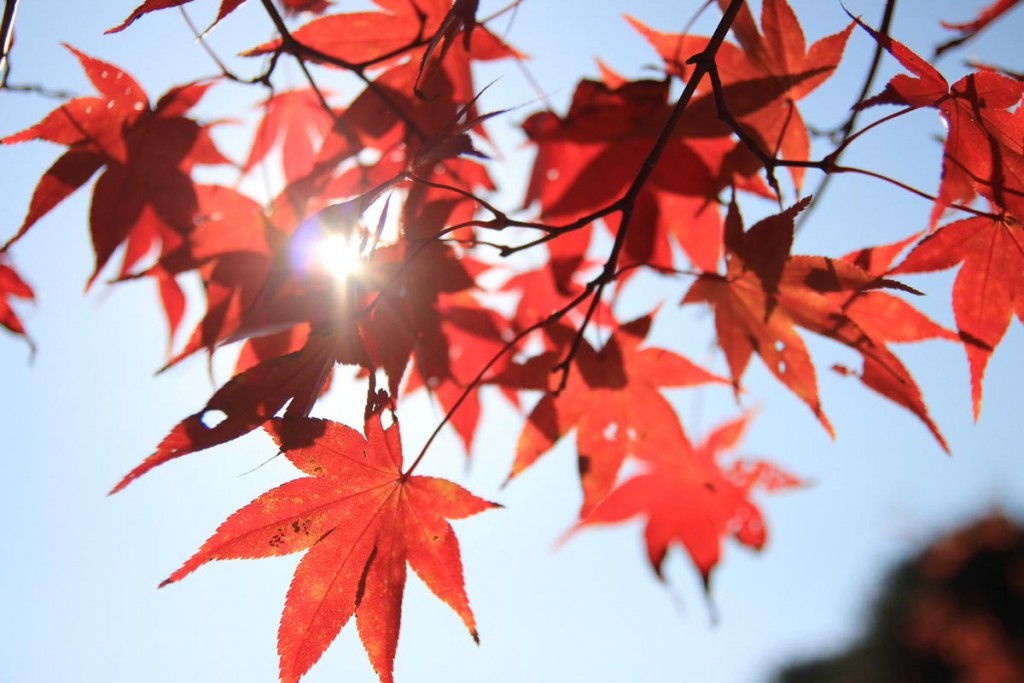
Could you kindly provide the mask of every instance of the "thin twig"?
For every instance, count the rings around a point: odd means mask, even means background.
[[[934,202],[939,201],[936,196],[885,175],[865,169],[837,165],[831,171],[835,173],[849,173],[867,176],[895,186],[919,197]],[[1000,216],[991,212],[987,212],[967,205],[959,204],[950,204],[945,207],[958,210],[980,217],[984,217],[994,220],[1001,220]]]
[[[459,408],[472,393],[478,389],[484,378],[494,365],[506,354],[514,348],[526,337],[532,333],[556,322],[581,303],[591,294],[593,283],[589,283],[580,294],[575,297],[572,301],[543,319],[525,328],[513,336],[485,365],[467,386],[459,397],[432,432],[418,454],[416,458],[406,471],[403,476],[408,477],[419,464],[440,432],[450,421]]]
[[[856,125],[857,120],[862,110],[857,106],[867,98],[873,87],[881,61],[885,51],[880,41],[877,41],[869,70],[849,116],[845,122],[831,132],[830,136],[834,137],[837,131],[840,136],[836,152],[833,159],[838,162],[839,152],[847,147],[852,140],[851,136]],[[887,0],[881,23],[878,30],[882,36],[888,36],[891,26],[895,10],[896,0]],[[814,211],[817,202],[814,202],[795,219],[795,231],[799,231]],[[826,175],[813,193],[819,202],[830,183],[830,175]]]
[[[13,41],[14,24],[18,5],[18,0],[5,0],[4,10],[0,22],[0,88],[5,87],[9,71],[9,56]]]
[[[715,57],[743,4],[743,0],[732,0],[724,12],[723,16],[703,51],[688,60],[695,68],[661,130],[652,148],[627,191],[609,210],[621,212],[621,218],[610,253],[601,272],[587,286],[593,288],[592,296],[599,300],[606,286],[615,279],[618,268],[618,262],[625,245],[631,224],[636,199],[654,171],[677,125],[694,95],[701,80],[715,69]],[[581,325],[566,357],[559,365],[563,375],[558,389],[566,387],[571,361],[579,347],[590,316]]]

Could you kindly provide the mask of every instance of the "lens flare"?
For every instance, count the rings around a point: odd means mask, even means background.
[[[363,265],[360,248],[360,240],[357,235],[347,236],[340,234],[330,234],[321,239],[314,248],[314,256],[319,267],[340,282],[359,272]]]

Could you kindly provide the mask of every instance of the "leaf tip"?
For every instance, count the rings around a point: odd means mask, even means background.
[[[123,477],[107,494],[108,496],[112,496],[124,489],[129,483],[134,480],[133,472]]]
[[[822,409],[820,401],[813,406],[813,410],[820,423],[827,433],[832,441],[836,441],[836,433],[834,428],[830,421]]]
[[[107,495],[111,496],[126,488],[130,484],[151,468],[150,460],[149,458],[136,467],[127,474],[109,491]]]

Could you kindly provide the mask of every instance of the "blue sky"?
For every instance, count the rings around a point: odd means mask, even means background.
[[[410,574],[395,672],[398,681],[713,681],[755,683],[792,657],[837,649],[855,634],[886,569],[944,529],[997,507],[1024,518],[1024,474],[1016,426],[1017,391],[1023,380],[1021,325],[1015,323],[989,365],[982,418],[972,424],[966,362],[960,347],[935,341],[902,351],[954,453],[947,458],[918,421],[854,383],[820,371],[823,399],[839,437],[832,443],[806,409],[755,362],[749,377],[749,404],[762,407],[741,451],[773,459],[810,482],[806,488],[760,499],[771,530],[767,547],[757,555],[730,543],[712,584],[719,621],[713,624],[695,573],[680,550],[669,556],[664,586],[648,570],[638,523],[582,533],[556,551],[552,544],[574,520],[579,503],[572,452],[565,442],[511,486],[500,488],[511,463],[517,420],[496,396],[468,470],[453,439],[442,439],[426,466],[507,507],[457,524],[469,593],[483,640],[476,648],[457,618]],[[0,572],[5,608],[0,624],[0,682],[276,681],[276,624],[297,557],[211,564],[177,585],[157,591],[156,585],[194,551],[224,517],[265,490],[296,475],[274,450],[261,433],[160,468],[114,497],[105,496],[112,484],[147,455],[176,421],[200,408],[214,387],[201,358],[154,377],[166,357],[164,325],[148,282],[82,292],[92,266],[87,227],[88,192],[80,192],[48,216],[13,251],[14,263],[37,290],[38,306],[20,309],[39,350],[32,362],[22,340],[0,334],[3,391],[0,513],[7,521]],[[21,3],[12,79],[90,94],[90,86],[60,40],[128,69],[155,99],[170,86],[214,71],[174,10],[145,18],[121,35],[103,37],[135,4],[119,1],[102,3]],[[656,57],[619,17],[626,10],[661,30],[676,30],[699,2],[550,2],[527,0],[508,29],[508,39],[534,57],[532,72],[562,111],[580,75],[595,76],[594,56],[629,76],[641,76]],[[856,247],[898,239],[926,225],[930,205],[874,182],[840,178],[797,240],[796,252],[838,255]],[[844,158],[934,191],[941,125],[934,112],[921,112],[867,137]],[[1,149],[0,239],[16,231],[38,178],[60,151],[50,144],[30,143]],[[530,160],[514,126],[528,115],[534,95],[514,66],[502,65],[481,75],[481,82],[501,77],[486,95],[485,109],[522,106],[490,127],[516,169]],[[899,4],[893,34],[923,53],[942,38],[936,18],[963,19],[980,3],[908,1]],[[864,32],[851,36],[852,64],[801,106],[806,118],[824,127],[837,123],[866,61],[872,47]],[[1018,9],[986,36],[938,64],[952,82],[968,57],[1015,66],[1024,12]],[[304,681],[375,681],[351,624]],[[216,29],[210,39],[226,53],[265,40],[272,28],[250,2]],[[694,437],[738,410],[728,391],[674,396]],[[686,330],[699,330],[682,345],[694,359],[708,359],[709,317],[673,313],[653,332],[659,344],[677,344]],[[57,103],[36,96],[1,92],[0,136],[36,122]],[[841,29],[847,21],[837,2],[793,1],[810,40]],[[252,120],[250,105],[263,94],[220,85],[199,113]],[[402,408],[407,451],[417,451],[439,413],[422,399]],[[939,321],[951,326],[948,274],[910,281],[929,293],[922,307]],[[335,418],[359,413],[342,383],[318,410]],[[849,359],[829,343],[812,342],[821,367]],[[881,14],[881,0],[848,3],[873,24]],[[214,14],[216,2],[200,0],[192,13],[201,25]],[[772,210],[767,204],[744,205],[748,225]],[[231,157],[244,156],[230,145],[241,137],[226,128],[220,140]],[[284,70],[293,85],[301,83],[297,69]],[[214,373],[221,383],[228,363],[219,362]],[[508,205],[523,192],[513,185]]]

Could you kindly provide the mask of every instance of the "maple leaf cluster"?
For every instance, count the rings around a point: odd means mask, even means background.
[[[670,546],[682,546],[707,584],[727,536],[755,549],[766,543],[766,526],[753,492],[797,486],[799,479],[767,461],[732,456],[751,417],[745,412],[693,444],[666,389],[730,387],[739,400],[753,356],[833,434],[804,333],[832,340],[860,357],[861,368],[835,367],[914,415],[949,450],[916,382],[891,346],[934,338],[960,342],[969,360],[975,417],[980,413],[984,370],[1014,314],[1024,321],[1024,108],[1024,82],[1010,74],[982,68],[950,85],[937,69],[893,38],[856,18],[809,45],[787,0],[764,0],[758,22],[744,1],[719,0],[721,19],[712,35],[667,33],[626,17],[662,60],[663,79],[629,80],[602,65],[600,78],[580,81],[565,114],[539,110],[521,123],[535,156],[519,211],[496,207],[488,121],[504,112],[480,112],[476,63],[525,57],[490,29],[475,0],[375,0],[375,9],[348,12],[327,1],[262,2],[278,36],[243,53],[266,58],[266,72],[249,80],[230,72],[173,88],[154,102],[127,71],[67,45],[98,93],[68,100],[35,125],[0,139],[2,145],[42,140],[67,148],[39,180],[23,222],[0,252],[5,256],[46,214],[93,178],[89,223],[95,261],[90,287],[118,254],[113,280],[153,280],[168,324],[169,366],[236,341],[241,345],[233,376],[114,487],[117,492],[159,465],[263,429],[302,477],[273,489],[232,515],[166,583],[176,582],[208,561],[304,552],[286,599],[278,640],[282,681],[296,681],[312,667],[351,617],[380,680],[391,681],[408,566],[478,635],[464,586],[459,546],[449,522],[495,507],[451,481],[413,474],[448,425],[471,454],[483,413],[480,392],[497,391],[524,415],[508,479],[517,478],[571,433],[579,465],[580,529],[642,516],[650,564],[658,577]],[[880,93],[851,103],[859,113],[877,105],[936,110],[948,126],[931,223],[902,239],[839,256],[793,254],[795,223],[812,201],[804,192],[809,169],[836,176],[857,171],[837,161],[860,134],[850,125],[828,155],[816,160],[799,102],[832,77],[854,35],[873,41],[908,71],[893,77]],[[190,114],[210,88],[273,86],[276,64],[290,58],[300,64],[310,86],[270,92],[261,102],[250,145],[237,164],[219,149],[215,122]],[[726,371],[722,374],[655,343],[652,331],[662,311],[678,305],[707,307]],[[959,267],[952,297],[956,331],[935,324],[910,302],[917,292],[893,276]],[[363,430],[309,416],[339,368],[347,366],[367,390]],[[398,424],[407,396],[427,392],[445,414],[421,451],[406,464]],[[18,335],[26,332],[7,299],[32,299],[32,290],[7,263],[0,263],[0,323]],[[633,281],[664,273],[686,286],[645,292],[644,313],[625,321]],[[150,14],[191,1],[146,0],[110,32],[146,25]],[[745,196],[777,201],[780,211],[745,227],[738,205]],[[971,23],[949,25],[973,35],[1017,4],[998,1]],[[256,173],[279,179],[271,196],[260,198],[239,188]],[[360,88],[344,101],[321,84],[338,74],[356,78]],[[196,170],[216,166],[236,182],[199,182]],[[242,0],[223,0],[213,23],[229,21]],[[181,284],[198,277],[205,296],[190,302]],[[181,330],[189,306],[203,310],[195,329]],[[779,168],[797,199],[786,203]]]

